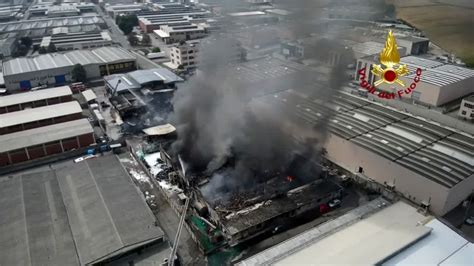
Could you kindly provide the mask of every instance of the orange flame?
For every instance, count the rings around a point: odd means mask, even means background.
[[[398,49],[396,41],[393,35],[392,31],[390,31],[387,38],[384,49],[383,50],[380,54],[380,62],[384,65],[388,67],[392,67],[400,62],[400,56],[398,52]]]

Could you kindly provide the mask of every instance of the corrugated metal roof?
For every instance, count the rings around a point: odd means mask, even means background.
[[[332,118],[329,122],[329,128],[331,133],[354,143],[378,155],[397,163],[427,179],[449,188],[474,174],[473,160],[474,156],[474,139],[454,132],[446,128],[411,117],[398,112],[367,101],[363,101],[354,97],[340,93],[335,96],[330,105],[337,107],[331,110],[327,104],[317,99],[308,97],[289,90],[266,96],[257,100],[275,106],[276,104],[296,119],[311,126],[317,126],[321,119]]]
[[[72,92],[69,86],[63,86],[59,87],[51,88],[46,89],[15,94],[0,97],[0,107],[15,105],[25,103],[58,97],[72,95]]]
[[[0,135],[0,152],[4,152],[37,145],[69,138],[89,133],[93,133],[93,128],[87,119],[82,119],[56,124],[32,129],[4,135]]]
[[[3,63],[3,74],[6,76],[50,69],[61,67],[68,67],[77,64],[87,65],[92,64],[102,64],[107,63],[107,64],[131,61],[136,59],[130,52],[120,47],[102,47],[92,50],[79,50],[62,53],[54,53],[36,56],[34,57],[26,57],[9,60]]]
[[[0,127],[6,127],[23,124],[40,120],[63,116],[72,114],[81,113],[82,109],[77,101],[68,102],[52,105],[24,110],[15,112],[7,113],[0,115]]]
[[[107,155],[77,163],[72,163],[60,169],[25,174],[12,178],[0,179],[0,209],[10,215],[0,215],[0,247],[0,263],[6,265],[28,265],[33,262],[39,265],[86,265],[98,263],[112,255],[121,255],[129,250],[164,237],[163,231],[156,225],[154,216],[116,156]]]
[[[105,23],[101,17],[97,16],[73,16],[75,17],[51,18],[32,20],[26,20],[11,22],[4,23],[0,23],[0,31],[5,32],[23,30],[54,27],[78,25],[93,24]]]

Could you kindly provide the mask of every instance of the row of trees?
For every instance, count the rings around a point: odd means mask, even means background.
[[[43,47],[43,46],[39,48],[38,52],[40,53],[38,54],[43,54],[57,52],[57,49],[55,45],[53,44],[55,43],[50,43],[48,47]]]
[[[15,45],[17,48],[12,54],[13,57],[26,56],[33,43],[32,39],[30,37],[24,36],[26,37],[22,37],[16,41]]]
[[[133,27],[138,26],[138,19],[136,15],[125,15],[121,16],[117,16],[116,19],[116,24],[123,32],[126,35],[130,34],[133,30]]]

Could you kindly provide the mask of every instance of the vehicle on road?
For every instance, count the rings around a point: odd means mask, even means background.
[[[331,209],[339,207],[341,204],[341,200],[337,199],[335,199],[331,201],[328,204],[328,205]]]
[[[77,163],[81,162],[88,159],[95,158],[98,156],[96,155],[88,155],[84,156],[74,159],[74,162]]]

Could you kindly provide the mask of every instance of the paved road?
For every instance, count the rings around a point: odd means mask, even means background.
[[[107,25],[108,26],[112,36],[111,36],[113,41],[120,44],[123,48],[130,49],[131,47],[127,39],[122,32],[115,23],[115,21],[109,16],[104,13],[101,8],[97,8],[98,12],[98,13],[105,21]]]
[[[133,55],[135,56],[137,60],[137,64],[140,69],[146,69],[159,68],[163,68],[160,65],[150,60],[146,57],[134,51],[132,51]]]
[[[170,243],[174,240],[179,224],[179,218],[165,199],[161,192],[159,191],[157,182],[151,182],[150,178],[146,175],[138,164],[128,153],[123,153],[118,155],[122,164],[128,171],[133,170],[146,177],[147,181],[143,182],[137,181],[138,186],[143,193],[147,192],[155,198],[151,201],[147,201],[155,215],[160,227],[165,233]],[[178,255],[184,265],[206,265],[205,258],[198,248],[196,244],[187,230],[183,227],[178,247]]]

